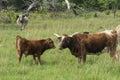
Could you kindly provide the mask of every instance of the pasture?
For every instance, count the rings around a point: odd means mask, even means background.
[[[52,34],[56,33],[61,34],[65,33],[68,34],[72,34],[75,32],[81,32],[88,31],[91,33],[99,32],[108,29],[115,29],[118,24],[120,24],[120,16],[118,15],[117,15],[115,19],[112,14],[108,15],[106,15],[103,13],[98,13],[98,17],[97,18],[92,16],[92,13],[85,17],[76,16],[59,17],[51,18],[47,16],[40,14],[36,13],[32,13],[29,15],[30,19],[26,29],[22,31],[20,31],[17,24],[13,22],[14,23],[7,23],[7,24],[0,22],[0,80],[119,80],[120,78],[120,61],[115,62],[111,60],[110,55],[106,52],[102,52],[105,53],[99,56],[93,55],[87,55],[87,59],[85,63],[78,64],[78,60],[72,55],[71,54],[69,50],[67,49],[61,51],[58,49],[59,43],[58,39]],[[42,65],[36,65],[33,60],[31,55],[30,57],[29,55],[26,59],[24,55],[20,64],[18,63],[18,59],[16,54],[15,43],[15,39],[17,35],[19,35],[28,39],[39,39],[48,38],[48,37],[52,38],[55,44],[56,48],[56,49],[47,50],[41,57],[42,63]],[[119,47],[118,50],[120,51]],[[119,14],[120,12],[117,13]]]

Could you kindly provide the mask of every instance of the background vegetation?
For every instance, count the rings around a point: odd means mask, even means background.
[[[20,14],[25,10],[19,8],[20,6],[16,7],[15,4],[16,2],[17,1],[22,1],[22,0],[10,0],[8,1],[12,3],[6,3],[10,5],[8,5],[7,9],[2,9],[0,12],[0,65],[0,80],[41,80],[39,79],[46,80],[119,80],[120,78],[120,61],[112,61],[112,60],[107,52],[103,51],[101,55],[99,56],[91,55],[87,55],[87,60],[85,64],[78,64],[77,59],[72,55],[71,54],[69,50],[67,49],[61,51],[58,49],[59,43],[58,39],[52,34],[56,33],[61,34],[65,33],[68,34],[72,34],[75,32],[80,32],[89,31],[90,33],[94,33],[102,31],[109,29],[115,29],[118,24],[120,24],[120,12],[118,8],[117,7],[116,17],[114,18],[113,14],[113,10],[106,7],[108,3],[107,2],[108,0],[70,0],[70,1],[74,6],[74,4],[78,6],[79,4],[79,9],[75,9],[79,15],[74,15],[72,9],[68,10],[67,11],[64,4],[66,4],[61,0],[62,6],[61,10],[62,9],[66,9],[65,10],[52,12],[49,8],[51,7],[45,7],[44,9],[36,10],[36,8],[31,11],[29,15],[29,22],[26,29],[22,31],[20,31],[17,24],[16,23],[16,15]],[[17,35],[19,35],[28,39],[39,39],[48,38],[48,37],[52,38],[56,46],[56,49],[52,49],[45,52],[42,56],[42,65],[36,65],[33,60],[31,55],[26,58],[23,56],[22,60],[20,64],[18,64],[18,59],[16,53],[15,44],[15,40]],[[94,1],[97,1],[97,6],[100,6],[100,8],[95,9],[95,3],[93,7],[93,5]],[[17,11],[10,7],[15,6],[15,7],[20,9],[20,10]],[[119,54],[120,51],[119,46],[117,49]],[[28,0],[23,0],[25,1],[30,1]],[[104,5],[101,3],[105,3]],[[111,3],[112,0],[110,0]],[[60,0],[55,0],[58,1]],[[59,3],[58,6],[60,5]]]

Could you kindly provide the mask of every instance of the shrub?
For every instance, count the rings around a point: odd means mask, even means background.
[[[107,15],[111,14],[110,13],[110,10],[106,10],[105,13]]]
[[[0,11],[1,16],[0,17],[0,22],[5,23],[11,23],[15,22],[16,15],[14,11],[9,9],[8,10],[4,10]]]

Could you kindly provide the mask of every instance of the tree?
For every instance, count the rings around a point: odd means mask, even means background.
[[[112,10],[114,15],[114,19],[115,18],[118,7],[119,3],[119,0],[112,0]]]

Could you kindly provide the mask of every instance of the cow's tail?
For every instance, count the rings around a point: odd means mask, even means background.
[[[21,48],[20,50],[21,47],[20,46],[22,38],[21,36],[17,35],[16,38],[16,49],[17,53],[16,51],[18,58],[20,58],[21,52]]]
[[[18,35],[16,37],[16,46],[17,50],[20,50],[20,44],[22,37]]]
[[[117,31],[118,30],[113,30],[112,33],[114,38],[112,39],[116,39],[114,41],[116,45],[116,53],[115,58],[118,59],[119,59],[119,55],[120,55],[119,51],[120,47],[120,38],[119,40],[120,36]],[[118,49],[117,50],[117,48],[118,48]]]

